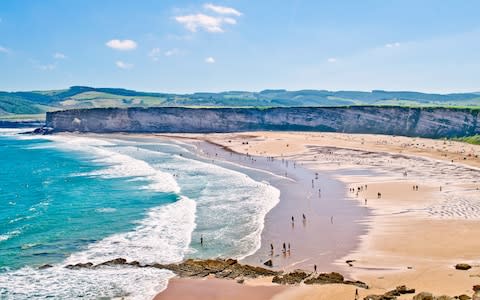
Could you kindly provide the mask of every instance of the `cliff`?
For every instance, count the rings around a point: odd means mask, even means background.
[[[179,107],[151,108],[115,108],[81,109],[51,112],[47,113],[46,126],[52,127],[54,132],[70,131],[104,133],[117,132],[196,133],[227,132],[270,130],[285,131],[320,131],[358,133],[368,133],[428,137],[453,137],[480,134],[480,110],[470,109],[435,108],[382,107],[376,106],[354,106],[352,107],[311,107],[269,108],[265,109],[257,108],[183,108]]]

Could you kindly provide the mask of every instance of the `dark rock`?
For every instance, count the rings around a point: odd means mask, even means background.
[[[265,266],[272,267],[273,265],[273,264],[272,260],[267,260],[264,264]]]
[[[364,296],[364,300],[394,300],[397,298],[393,296],[383,295],[369,295],[365,297]]]
[[[391,300],[396,299],[400,296],[406,294],[411,294],[415,293],[415,289],[410,289],[408,288],[404,285],[396,287],[394,290],[391,290],[382,295],[370,295],[364,298],[364,300]]]
[[[45,269],[53,267],[53,266],[49,264],[45,264],[41,266],[37,269],[43,270],[44,269]]]
[[[129,263],[126,263],[131,266],[138,267],[142,267],[140,263],[137,261],[133,261]]]
[[[309,279],[305,281],[305,284],[319,284],[340,283],[344,283],[344,278],[341,274],[334,272],[330,273],[322,273],[320,274],[316,277],[309,278]]]
[[[273,277],[272,282],[274,283],[287,285],[285,284],[298,284],[303,281],[303,280],[309,276],[308,274],[302,271],[295,271],[290,273]]]
[[[346,262],[351,268],[353,265],[353,263],[357,260],[346,260]]]
[[[468,264],[464,263],[459,263],[461,264],[457,264],[455,267],[455,269],[460,270],[468,270],[472,267]]]
[[[470,300],[471,298],[470,296],[463,294],[459,296],[457,296],[457,299],[462,300]]]
[[[342,283],[349,285],[354,285],[361,288],[368,289],[369,289],[369,286],[365,283],[361,281],[345,281]]]
[[[73,270],[83,269],[85,268],[89,269],[93,267],[93,263],[89,262],[87,263],[78,263],[74,265],[69,265],[65,266],[65,268]]]
[[[443,295],[441,295],[443,296],[434,297],[435,300],[452,300],[455,299],[449,296]]]
[[[434,300],[434,298],[432,294],[427,292],[422,292],[418,294],[413,297],[413,300]]]
[[[37,128],[30,132],[25,132],[21,134],[30,134],[43,135],[47,135],[53,133],[53,128],[44,126]]]
[[[95,265],[95,268],[105,266],[111,266],[122,265],[126,265],[127,263],[126,259],[121,258],[118,258],[108,261]]]
[[[239,280],[238,278],[237,283],[242,284],[243,284],[245,280],[242,278],[240,279]]]
[[[472,289],[473,289],[474,292],[479,292],[480,290],[480,285],[474,285]]]

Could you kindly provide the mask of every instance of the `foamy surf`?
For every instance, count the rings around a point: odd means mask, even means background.
[[[110,267],[92,270],[88,269],[70,270],[59,265],[54,267],[42,270],[26,267],[16,271],[6,273],[0,276],[0,298],[20,300],[27,299],[53,299],[57,300],[70,299],[121,299],[140,300],[151,299],[159,292],[165,289],[170,278],[174,276],[170,271],[151,268],[116,268]]]
[[[85,174],[78,174],[85,176],[100,176],[106,178],[135,178],[151,182],[144,187],[157,192],[167,192],[180,193],[180,188],[172,175],[154,168],[151,165],[144,161],[136,159],[128,155],[120,153],[123,147],[119,147],[115,143],[102,139],[86,137],[67,136],[56,135],[41,137],[55,142],[55,147],[82,152],[95,157],[95,162],[104,166],[102,169]],[[35,147],[50,147],[45,145]]]
[[[135,300],[146,299],[151,299],[158,293],[167,287],[168,279],[175,275],[170,271],[151,268],[145,268],[139,269],[125,266],[91,269],[71,270],[64,267],[68,264],[75,264],[81,262],[91,262],[96,264],[116,258],[124,258],[130,261],[136,260],[142,263],[171,263],[181,261],[189,248],[192,232],[195,227],[195,202],[189,198],[183,197],[175,203],[151,209],[146,216],[133,231],[115,234],[89,246],[86,250],[73,254],[61,264],[42,270],[26,267],[16,271],[0,274],[0,299],[30,299],[34,298],[67,299],[81,298],[85,299],[112,298],[122,298]]]
[[[156,192],[178,193],[178,201],[150,209],[132,230],[111,235],[72,254],[62,262],[47,270],[40,270],[27,267],[14,271],[0,273],[0,298],[10,299],[43,298],[49,297],[54,299],[79,298],[90,299],[123,297],[127,299],[149,299],[166,287],[168,280],[173,274],[169,271],[153,269],[137,269],[127,266],[122,266],[89,270],[70,270],[63,267],[68,264],[92,262],[96,264],[117,258],[121,258],[142,263],[170,263],[182,261],[186,257],[208,258],[221,257],[244,258],[259,249],[265,216],[279,201],[280,191],[264,182],[257,182],[245,174],[215,165],[177,155],[190,152],[176,145],[150,143],[133,145],[129,142],[97,138],[70,136],[46,136],[52,143],[35,144],[31,147],[51,147],[92,156],[100,168],[91,172],[76,175],[80,176],[110,178],[122,178],[127,181],[140,181],[144,188]],[[120,213],[108,204],[95,209],[98,213],[109,214]],[[200,234],[205,236],[204,247],[199,246]],[[141,146],[154,148],[149,150]]]
[[[152,263],[171,263],[181,261],[189,248],[191,240],[191,235],[195,227],[195,220],[196,202],[186,197],[182,197],[177,202],[151,209],[147,214],[147,217],[140,221],[138,226],[131,232],[115,234],[89,246],[86,250],[72,254],[65,262],[65,264],[71,264],[91,262],[95,264],[101,263],[116,258],[124,258],[130,261],[138,261],[143,264]]]

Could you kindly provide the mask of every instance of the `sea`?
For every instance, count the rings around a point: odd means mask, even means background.
[[[260,246],[265,216],[279,201],[280,191],[266,182],[255,181],[247,174],[218,165],[206,158],[196,155],[191,146],[163,140],[69,135],[33,136],[19,134],[23,129],[0,129],[0,299],[151,299],[165,288],[174,274],[167,270],[121,266],[74,270],[64,268],[69,264],[93,262],[95,265],[118,257],[144,264],[178,262],[188,258],[243,258],[254,253]],[[53,267],[41,269],[46,263]],[[202,236],[205,243],[199,244]]]

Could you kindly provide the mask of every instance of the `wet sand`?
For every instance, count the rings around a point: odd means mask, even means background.
[[[286,290],[287,288],[283,286],[273,285],[261,286],[263,285],[250,285],[240,284],[233,280],[225,280],[212,278],[196,279],[179,279],[175,278],[170,280],[169,284],[169,288],[155,297],[154,300],[166,300],[170,299],[183,300],[196,300],[200,299],[223,300],[242,300],[246,299],[251,300],[261,300],[270,299],[274,296]]]

